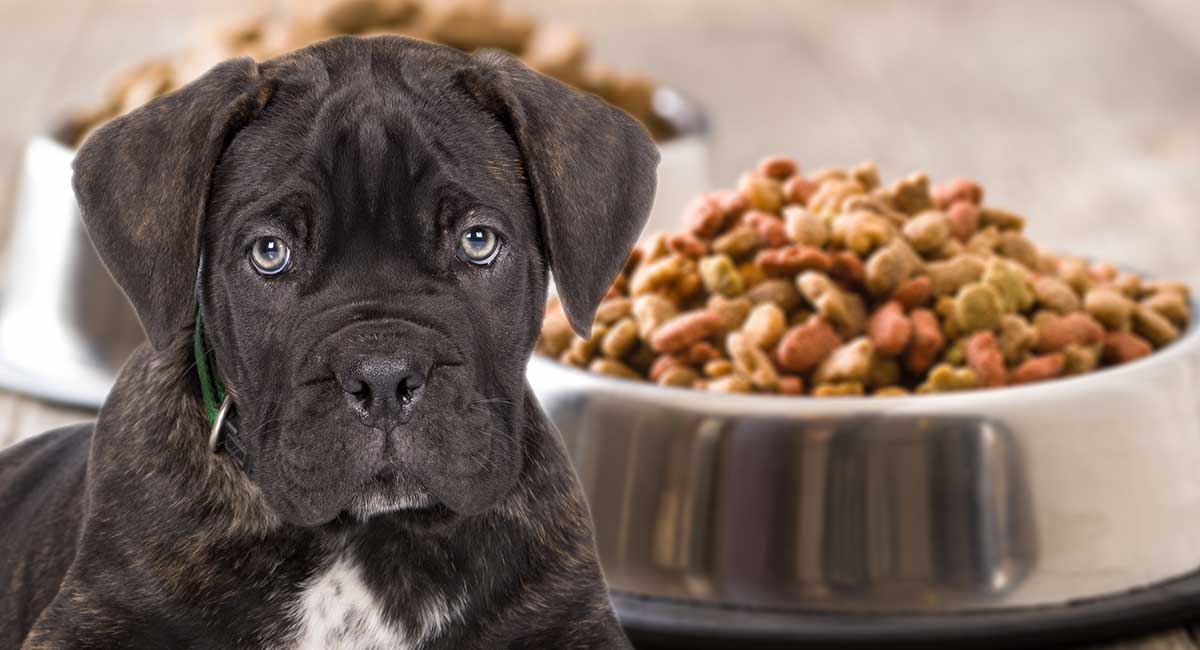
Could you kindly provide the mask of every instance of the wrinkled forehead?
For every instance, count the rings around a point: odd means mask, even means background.
[[[401,55],[387,61],[356,66],[334,65],[315,57],[300,68],[280,70],[270,100],[258,118],[233,138],[215,174],[213,206],[244,205],[268,195],[323,195],[323,199],[367,205],[421,200],[421,192],[441,192],[511,213],[528,209],[528,196],[519,149],[498,118],[477,103],[456,80],[453,68],[443,71],[423,60],[405,63]]]

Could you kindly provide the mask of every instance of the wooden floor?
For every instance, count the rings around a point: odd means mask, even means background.
[[[887,177],[923,168],[935,177],[970,176],[986,184],[989,201],[1027,214],[1033,240],[1197,284],[1200,271],[1200,45],[1200,3],[1193,0],[1106,0],[982,2],[859,2],[624,0],[511,0],[514,8],[586,29],[598,59],[646,72],[687,92],[707,108],[714,124],[712,180],[724,185],[764,153],[792,153],[808,168],[875,159]],[[44,130],[69,107],[86,104],[100,92],[111,70],[149,54],[177,50],[197,26],[249,11],[277,8],[278,2],[239,0],[169,3],[146,0],[0,0],[0,107],[0,215],[8,214],[17,160],[25,139]],[[14,395],[0,395],[0,443],[89,414],[54,408]],[[1196,650],[1200,644],[1188,630],[1179,629],[1104,647],[1134,650]]]

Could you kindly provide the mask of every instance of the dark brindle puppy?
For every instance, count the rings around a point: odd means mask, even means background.
[[[93,243],[139,314],[150,340],[128,362],[94,426],[66,428],[28,441],[0,455],[0,647],[39,648],[601,648],[627,645],[608,602],[582,494],[558,438],[524,383],[524,369],[537,335],[550,268],[571,321],[581,333],[644,223],[653,192],[657,152],[642,129],[621,112],[540,76],[501,54],[468,55],[400,38],[341,38],[262,64],[240,59],[219,65],[198,81],[102,128],[85,143],[76,162],[75,186]],[[201,327],[221,379],[236,405],[238,427],[213,454],[192,349],[198,297]]]

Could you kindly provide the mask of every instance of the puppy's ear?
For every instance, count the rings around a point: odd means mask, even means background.
[[[262,109],[270,91],[251,58],[224,61],[195,81],[103,126],[86,140],[75,158],[73,184],[81,209],[83,221],[99,256],[133,305],[153,347],[161,350],[194,319],[196,278],[201,228],[208,198],[211,174],[227,142]]]
[[[487,50],[474,56],[477,66],[468,77],[469,90],[505,123],[520,149],[540,221],[541,237],[564,310],[573,328],[583,337],[589,334],[595,309],[625,261],[647,220],[655,192],[658,151],[645,129],[623,111],[531,70],[510,55]]]

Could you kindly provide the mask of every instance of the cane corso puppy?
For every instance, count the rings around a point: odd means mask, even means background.
[[[26,441],[0,455],[0,648],[626,648],[598,567],[588,509],[560,441],[525,383],[524,372],[538,333],[550,271],[572,326],[586,336],[594,311],[645,222],[655,187],[656,149],[643,129],[625,114],[491,51],[473,55],[398,37],[334,39],[267,62],[229,60],[182,89],[108,124],[86,140],[76,159],[74,185],[93,244],[139,315],[149,340],[128,360],[95,423],[62,429]],[[215,417],[203,394],[224,390],[231,408]]]

